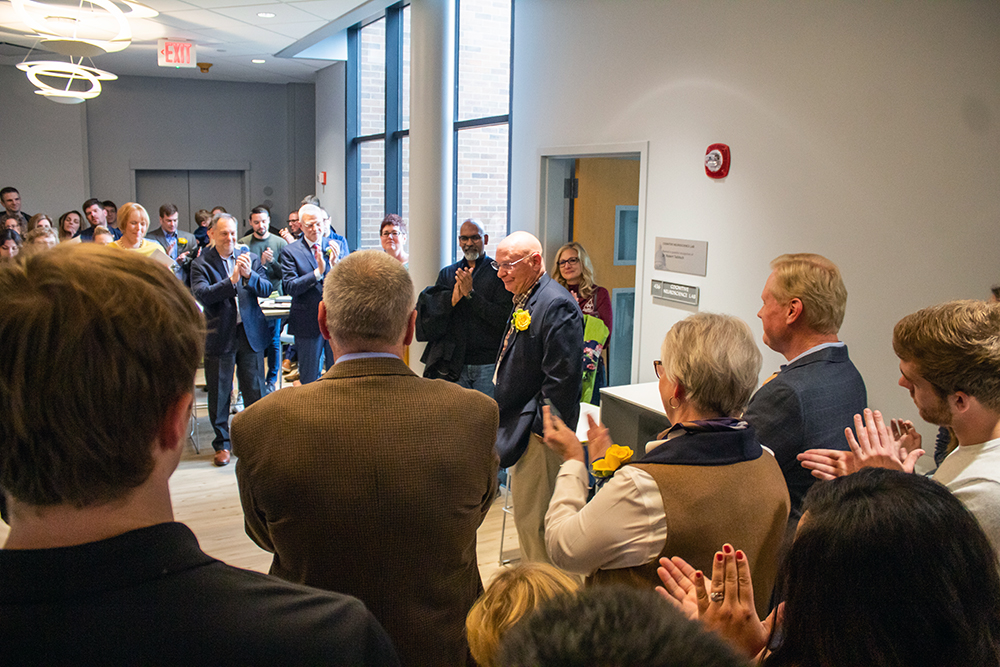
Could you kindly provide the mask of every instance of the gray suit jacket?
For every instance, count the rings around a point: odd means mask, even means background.
[[[340,361],[316,382],[272,393],[233,418],[231,437],[247,532],[258,545],[275,554],[270,572],[286,580],[353,595],[361,599],[388,631],[405,665],[457,665],[467,663],[464,619],[482,589],[476,557],[476,532],[495,496],[498,459],[494,449],[498,420],[497,403],[483,394],[445,381],[419,378],[399,358],[368,358]]]
[[[781,368],[780,372],[753,395],[744,417],[756,430],[759,442],[773,451],[787,483],[791,502],[790,523],[797,523],[804,497],[815,481],[810,472],[802,467],[796,457],[798,453],[815,448],[848,450],[844,429],[853,426],[853,416],[862,412],[867,405],[866,389],[862,377],[850,360],[846,345],[821,349]]]
[[[159,243],[171,258],[175,260],[180,256],[187,252],[186,258],[178,262],[178,267],[175,273],[186,285],[189,281],[189,275],[190,265],[197,256],[199,245],[194,235],[178,229],[176,233],[178,238],[177,246],[174,252],[170,253],[165,233],[161,227],[147,233],[146,237]]]

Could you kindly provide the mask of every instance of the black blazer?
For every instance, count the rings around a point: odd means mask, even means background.
[[[257,298],[270,296],[273,284],[266,278],[258,256],[248,251],[235,250],[237,255],[248,253],[251,257],[252,266],[250,278],[240,279],[235,287],[231,281],[224,261],[214,246],[207,249],[191,264],[191,286],[194,296],[203,306],[207,322],[206,355],[215,356],[236,352],[237,305],[234,297],[238,298],[239,312],[249,344],[256,353],[263,350],[267,345],[270,335],[264,315],[260,308]]]
[[[582,384],[583,316],[576,299],[546,273],[542,275],[534,292],[525,305],[531,319],[529,328],[524,332],[515,330],[507,349],[498,359],[495,398],[501,411],[497,443],[501,466],[508,467],[516,463],[526,449],[531,432],[541,435],[543,398],[551,400],[568,427],[575,430],[578,421]]]

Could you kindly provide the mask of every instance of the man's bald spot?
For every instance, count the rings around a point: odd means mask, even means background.
[[[509,235],[499,244],[498,249],[504,249],[511,253],[525,256],[532,253],[542,253],[542,247],[538,239],[533,235],[527,232],[519,231]]]

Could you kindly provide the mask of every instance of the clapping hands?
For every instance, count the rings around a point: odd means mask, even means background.
[[[813,449],[797,455],[802,466],[812,471],[813,476],[826,481],[853,473],[863,467],[880,467],[909,472],[913,472],[917,460],[925,452],[920,447],[922,439],[909,420],[891,420],[891,431],[887,428],[881,412],[865,409],[863,414],[854,417],[856,435],[850,428],[844,429],[850,450],[846,451],[823,449]]]
[[[765,646],[775,617],[774,613],[762,623],[756,613],[750,569],[745,553],[726,544],[714,556],[711,584],[707,586],[702,572],[695,569],[680,557],[662,558],[657,572],[663,584],[657,591],[692,620],[699,620],[710,630],[717,633],[749,657],[756,656]]]

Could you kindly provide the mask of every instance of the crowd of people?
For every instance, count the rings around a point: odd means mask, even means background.
[[[582,404],[598,392],[612,320],[608,291],[597,285],[588,251],[574,242],[559,248],[547,273],[540,240],[525,231],[509,234],[488,256],[489,237],[479,220],[464,220],[457,231],[461,257],[418,295],[407,268],[406,221],[388,214],[380,226],[381,250],[351,251],[312,197],[275,230],[266,207],[252,209],[250,235],[238,239],[239,220],[222,210],[198,212],[204,235],[179,232],[177,208],[163,205],[155,232],[143,206],[87,200],[81,215],[27,217],[7,187],[0,194],[6,208],[0,267],[0,334],[9,353],[0,357],[0,479],[11,533],[0,555],[0,629],[5,653],[23,664],[83,662],[428,665],[592,665],[945,666],[1000,665],[1000,304],[959,300],[922,309],[901,319],[892,332],[901,378],[923,419],[944,430],[947,453],[931,477],[914,472],[923,450],[917,426],[869,409],[864,381],[839,336],[848,294],[837,265],[818,254],[788,254],[774,259],[761,296],[762,341],[788,362],[758,387],[762,357],[748,324],[733,316],[700,311],[672,325],[653,364],[668,427],[637,453],[614,444],[605,425],[589,416],[586,444],[575,435]],[[196,367],[204,362],[216,465],[227,465],[233,452],[247,535],[273,556],[269,576],[237,570],[203,554],[190,530],[173,520],[169,484],[187,438]],[[507,469],[522,559],[483,587],[476,560],[476,533],[497,495],[499,468]],[[278,290],[287,295],[298,383],[273,391],[282,363],[280,326],[264,317],[258,301]],[[50,235],[55,249],[19,253],[21,222],[28,237]],[[427,341],[421,378],[403,360],[415,339]],[[246,408],[230,417],[234,373]]]

